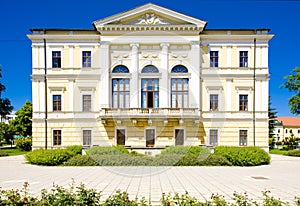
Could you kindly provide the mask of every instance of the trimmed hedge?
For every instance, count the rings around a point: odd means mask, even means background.
[[[0,151],[0,157],[6,156],[10,156],[5,152]]]
[[[74,156],[74,153],[66,149],[56,149],[50,150],[38,149],[40,150],[35,150],[26,154],[25,156],[27,161],[32,164],[41,165],[51,166],[55,166],[59,165],[63,163],[69,159],[73,156]]]
[[[215,155],[219,155],[224,157],[234,166],[255,166],[269,164],[270,162],[270,157],[268,153],[262,149],[257,147],[236,147],[222,146],[218,146],[216,147],[215,148]]]
[[[68,146],[65,148],[69,151],[74,155],[81,155],[82,153],[82,146],[80,145],[71,145],[73,146]]]
[[[285,155],[289,156],[300,157],[300,150],[296,149],[294,150],[287,151],[287,153]]]
[[[64,166],[99,166],[99,165],[91,156],[87,155],[77,155],[72,157],[71,157],[68,161],[64,163]]]

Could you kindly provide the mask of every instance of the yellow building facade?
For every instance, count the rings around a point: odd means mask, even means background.
[[[269,74],[268,61],[268,42],[273,36],[268,29],[206,29],[206,22],[150,3],[125,12],[93,22],[94,29],[32,29],[28,37],[32,42],[33,148],[52,148],[73,145],[95,146],[120,145],[130,148],[148,151],[162,148],[172,145],[206,145],[257,146],[268,149],[268,93]]]

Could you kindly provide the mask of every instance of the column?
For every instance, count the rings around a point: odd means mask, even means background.
[[[69,92],[68,90],[69,94],[69,109],[66,111],[70,111],[72,114],[73,116],[74,112],[74,100],[75,102],[74,97],[74,79],[69,79]]]
[[[131,55],[131,68],[129,68],[131,74],[130,85],[130,107],[133,108],[139,108],[139,96],[140,98],[139,92],[140,94],[139,85],[139,57],[138,50],[139,44],[135,43],[131,43],[133,44],[130,44],[132,50]]]
[[[159,82],[159,90],[160,88],[159,95],[159,107],[162,108],[167,108],[171,107],[170,100],[170,89],[169,85],[170,83],[170,79],[168,79],[169,67],[169,59],[168,51],[169,43],[161,43],[161,45],[160,45],[162,49],[161,52],[161,67],[160,71],[162,75],[162,77]]]
[[[192,41],[191,44],[191,53],[190,57],[191,61],[190,62],[192,67],[190,68],[188,68],[190,73],[191,73],[191,78],[189,82],[189,89],[190,87],[189,96],[189,107],[192,108],[199,108],[200,106],[200,91],[199,93],[200,87],[200,83],[199,79],[200,75],[200,42],[198,41]]]
[[[99,99],[100,105],[100,109],[102,108],[106,108],[110,107],[111,95],[110,89],[111,87],[109,76],[110,74],[109,55],[109,42],[105,41],[101,41],[100,44],[100,53],[99,51],[100,67],[101,74],[100,83],[99,95],[100,101]]]

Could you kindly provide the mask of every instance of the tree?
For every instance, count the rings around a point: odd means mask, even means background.
[[[13,109],[13,106],[11,106],[11,103],[9,99],[7,98],[2,98],[2,93],[5,92],[6,88],[0,81],[0,115],[1,117],[5,117],[6,115],[10,114]],[[2,67],[0,64],[0,78],[2,78]]]
[[[12,131],[13,130],[15,134],[17,134],[24,137],[31,136],[32,134],[32,104],[31,102],[27,100],[25,104],[23,105],[21,109],[19,109],[16,113],[17,117],[14,120],[10,121],[10,125]]]
[[[274,134],[274,129],[276,124],[276,120],[277,116],[275,115],[277,114],[276,109],[271,107],[271,98],[269,95],[268,111],[268,116],[269,122],[268,120],[269,126],[268,124],[269,132],[269,138],[273,138]]]
[[[298,115],[300,114],[300,67],[295,67],[297,68],[294,68],[290,74],[290,75],[283,77],[288,80],[280,87],[283,87],[287,89],[294,94],[293,95],[290,99],[289,97],[289,102],[288,104],[292,113]]]

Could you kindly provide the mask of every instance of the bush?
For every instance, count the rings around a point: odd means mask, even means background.
[[[20,149],[20,150],[27,151],[31,151],[32,149],[32,139],[31,137],[27,137],[25,138],[15,139],[16,147]]]
[[[66,166],[98,166],[98,164],[91,156],[87,155],[77,155],[73,157],[72,157],[66,162],[63,164]]]
[[[93,147],[89,149],[86,150],[86,153],[90,155],[119,155],[127,153],[124,151],[126,150],[128,154],[129,152],[124,148],[121,149],[119,146],[112,146],[114,147],[108,146],[110,147]]]
[[[270,157],[268,153],[262,149],[261,148],[253,147],[236,147],[222,146],[218,146],[214,148],[216,149],[214,154],[223,156],[224,157],[234,166],[254,166],[268,164],[270,163]]]
[[[5,152],[0,151],[0,157],[7,156],[9,155]]]
[[[300,150],[296,149],[295,150],[291,150],[287,151],[286,155],[289,156],[300,157]]]
[[[74,156],[77,155],[81,155],[82,153],[82,146],[80,145],[75,145],[71,146],[67,146],[66,149],[71,152]]]
[[[120,155],[91,155],[91,158],[97,162],[99,166],[152,166],[156,164],[153,161],[153,157],[147,156],[136,156],[128,154],[122,154]]]
[[[73,152],[68,151],[70,150],[64,149],[56,149],[50,150],[38,149],[40,150],[35,150],[26,154],[25,156],[27,161],[32,164],[40,165],[53,166],[59,165],[63,163],[69,159],[73,156],[74,156]]]
[[[232,166],[232,164],[224,157],[220,155],[212,154],[208,156],[202,163],[203,166]]]

